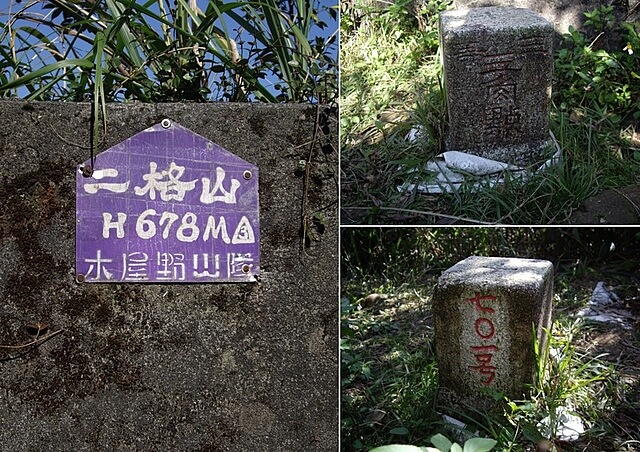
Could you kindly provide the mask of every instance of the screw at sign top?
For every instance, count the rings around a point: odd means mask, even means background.
[[[251,179],[252,175],[252,172],[248,170],[245,170],[243,174],[244,179],[247,180]]]
[[[169,129],[167,128],[171,127],[171,121],[168,119],[163,119],[161,122],[161,126],[166,129]]]
[[[94,171],[92,166],[88,165],[85,165],[80,168],[82,176],[85,177],[90,177],[92,176]]]

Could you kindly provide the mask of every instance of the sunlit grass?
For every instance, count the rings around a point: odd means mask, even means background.
[[[10,7],[0,12],[0,95],[25,97],[36,100],[85,100],[92,97],[94,85],[100,85],[107,101],[137,100],[145,102],[222,100],[241,101],[332,103],[337,96],[337,3],[267,0],[260,2],[200,2],[193,0],[135,2],[130,0],[70,1],[43,2],[30,0],[25,2],[10,2]]]
[[[437,40],[433,40],[438,9],[446,6],[446,2],[428,2],[426,17],[431,25],[426,32],[405,26],[410,15],[397,8],[363,9],[365,19],[360,23],[349,21],[341,41],[341,94],[342,196],[343,222],[364,224],[427,224],[461,222],[520,224],[552,224],[567,223],[573,214],[589,198],[606,189],[615,189],[640,183],[640,150],[636,130],[628,122],[640,105],[637,94],[625,93],[625,105],[629,107],[625,115],[600,99],[583,103],[580,99],[588,93],[558,85],[551,116],[551,128],[563,153],[562,164],[545,172],[533,175],[525,182],[507,175],[506,183],[496,186],[480,182],[480,189],[471,181],[455,192],[443,195],[418,193],[399,189],[404,183],[427,182],[432,178],[425,170],[425,164],[436,154],[445,150],[446,120],[446,105],[442,91]],[[572,79],[569,70],[576,70],[565,57],[557,56],[556,76],[563,84]],[[421,131],[416,139],[410,139],[407,134],[418,126]],[[607,91],[607,83],[615,85],[617,80],[604,80],[598,90]],[[620,63],[634,65],[629,57]],[[583,91],[595,88],[587,85]]]

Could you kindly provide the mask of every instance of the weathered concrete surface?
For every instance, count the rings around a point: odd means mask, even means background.
[[[304,180],[298,162],[308,157],[317,110],[307,106],[215,104],[108,105],[108,130],[99,147],[105,149],[168,117],[260,167],[261,245],[261,274],[259,283],[196,285],[82,285],[74,281],[75,165],[89,158],[90,105],[0,101],[0,230],[0,345],[22,345],[34,339],[36,321],[49,326],[42,333],[65,330],[36,348],[0,349],[0,443],[14,450],[100,450],[321,451],[337,449],[337,152],[323,154],[319,145],[337,142],[335,117],[330,117],[312,154],[308,198],[308,213],[319,211],[324,216],[325,228],[317,222],[316,237],[303,252],[300,239]]]
[[[616,23],[626,20],[632,21],[637,18],[634,12],[638,3],[637,0],[520,0],[454,0],[454,7],[458,9],[493,6],[529,8],[538,12],[553,24],[557,34],[556,43],[560,42],[560,35],[568,32],[569,26],[573,26],[577,29],[585,32],[592,40],[600,32],[584,25],[586,20],[584,13],[592,11],[602,6],[613,6],[613,13]],[[610,50],[621,50],[621,34],[615,31],[605,33],[600,39],[600,44],[597,48],[604,47]]]
[[[482,157],[524,166],[545,161],[551,149],[548,122],[551,100],[551,90],[553,70],[553,26],[546,20],[531,9],[488,7],[443,12],[440,16],[440,32],[449,120],[448,150],[468,152]]]
[[[486,393],[486,388],[501,392],[512,399],[520,399],[524,394],[525,386],[534,382],[535,356],[533,344],[533,325],[537,330],[537,337],[540,347],[544,349],[546,337],[541,329],[551,327],[553,284],[553,267],[550,261],[527,259],[487,257],[472,256],[458,263],[444,272],[438,282],[434,295],[434,325],[440,384],[444,388],[451,391],[463,402],[481,409],[488,409],[494,402]]]

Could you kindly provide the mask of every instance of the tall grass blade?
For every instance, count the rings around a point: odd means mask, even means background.
[[[103,81],[103,70],[102,61],[104,49],[106,42],[106,38],[103,32],[96,33],[95,50],[95,74],[93,100],[93,138],[92,160],[97,153],[100,134],[100,117],[99,113],[101,109],[104,130],[106,133],[106,106]]]
[[[26,74],[4,85],[0,86],[0,94],[21,87],[30,83],[30,82],[64,68],[77,68],[81,67],[88,68],[93,68],[93,63],[85,59],[68,59],[54,62]]]

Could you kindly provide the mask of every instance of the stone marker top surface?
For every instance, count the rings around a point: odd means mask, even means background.
[[[443,30],[455,32],[457,34],[475,33],[481,30],[486,30],[490,32],[514,30],[519,29],[547,28],[553,32],[553,25],[542,16],[533,10],[526,8],[496,7],[481,7],[448,11],[442,12],[441,15]]]
[[[439,281],[439,285],[456,284],[466,283],[470,285],[501,286],[505,287],[514,286],[526,286],[540,283],[553,268],[552,263],[547,260],[514,258],[471,256],[455,265],[444,272]]]

